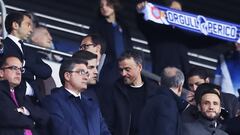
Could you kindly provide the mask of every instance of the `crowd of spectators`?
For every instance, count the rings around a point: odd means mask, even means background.
[[[158,26],[152,22],[145,22],[136,10],[139,26],[149,42],[153,63],[153,72],[160,76],[161,80],[157,81],[142,73],[143,69],[143,59],[142,54],[132,48],[128,29],[119,11],[119,3],[114,0],[100,0],[100,16],[91,27],[90,33],[80,41],[79,49],[74,52],[72,57],[66,58],[53,54],[35,50],[23,44],[27,42],[49,49],[55,49],[52,37],[47,27],[34,23],[34,17],[32,13],[24,11],[13,12],[8,14],[4,22],[8,35],[2,42],[0,50],[0,135],[123,135],[239,135],[240,131],[236,126],[240,122],[239,118],[240,110],[239,102],[236,96],[225,92],[230,86],[223,85],[224,71],[222,66],[228,67],[229,75],[232,81],[232,85],[235,90],[239,87],[237,72],[238,66],[232,66],[239,61],[239,44],[236,44],[236,50],[225,58],[225,61],[220,61],[216,76],[214,81],[206,69],[193,68],[189,66],[185,44],[186,40],[175,37],[175,41],[164,38],[158,38],[158,35],[153,36],[151,31],[155,30],[160,34],[164,31],[171,35],[182,35],[186,36],[189,34],[170,26]],[[43,62],[42,58],[61,63],[59,75],[62,85],[51,90],[49,95],[44,94],[43,89],[38,85],[39,80],[45,80],[51,77],[52,70],[49,65]],[[182,11],[181,5],[178,1],[167,1],[167,6]],[[141,2],[136,5],[138,11],[142,10],[147,2]],[[167,51],[175,50],[174,56]],[[220,78],[222,83],[214,84],[213,82],[219,82]]]

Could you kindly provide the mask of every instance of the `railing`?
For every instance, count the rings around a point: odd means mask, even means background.
[[[88,30],[90,27],[87,25],[82,24],[74,22],[69,21],[55,17],[50,16],[39,13],[34,13],[36,16],[48,19],[54,21],[59,22],[64,24],[73,26]],[[65,32],[76,35],[83,36],[87,35],[87,33],[77,31],[53,25],[44,23],[41,24],[44,24],[46,27],[60,31]],[[217,64],[217,59],[212,58],[197,54],[192,52],[188,52],[188,56],[196,58],[207,61],[213,63]],[[195,65],[207,68],[215,71],[216,67],[202,63],[195,61],[190,60],[189,63]],[[131,40],[136,43],[138,43],[142,45],[148,45],[148,42],[144,40],[133,37],[131,37]],[[66,56],[70,56],[72,54],[69,54],[61,52],[54,50],[43,48],[40,49],[42,50]],[[134,45],[134,49],[142,51],[148,54],[150,53],[150,50],[143,47],[135,46]],[[24,9],[16,7],[10,5],[6,5],[5,4],[6,8],[13,10],[24,10]],[[41,48],[29,44],[29,46],[36,48]]]
[[[2,36],[4,39],[7,35],[7,33],[5,27],[5,25],[4,21],[5,23],[6,12],[6,8],[4,2],[1,0],[0,0],[1,10],[1,18],[2,24],[1,22],[2,28]]]
[[[55,50],[42,47],[32,44],[28,43],[25,43],[23,44],[29,47],[37,49],[43,51],[55,54],[67,57],[71,57],[73,55],[68,53],[67,53]]]

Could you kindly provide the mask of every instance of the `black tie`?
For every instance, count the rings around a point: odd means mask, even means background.
[[[17,41],[21,44],[22,47],[24,44],[22,40]]]
[[[21,46],[23,54],[24,54],[24,44],[22,40],[17,41],[21,44]]]
[[[25,67],[25,62],[24,49],[24,44],[22,40],[17,41],[21,44],[22,52],[21,50],[22,54],[23,64]]]
[[[77,103],[77,104],[82,112],[84,121],[87,128],[88,128],[88,124],[87,113],[84,106],[84,100],[82,97],[80,100],[80,97],[75,97],[75,99]]]

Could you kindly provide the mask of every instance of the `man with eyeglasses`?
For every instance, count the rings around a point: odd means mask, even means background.
[[[98,75],[97,81],[98,81],[96,93],[97,93],[97,98],[98,98],[102,113],[104,113],[103,114],[105,118],[107,114],[108,116],[109,105],[108,107],[109,102],[111,102],[112,95],[111,95],[113,87],[114,82],[120,77],[120,75],[118,71],[117,61],[116,59],[112,59],[112,57],[107,55],[105,52],[106,48],[105,40],[100,36],[102,35],[94,34],[90,34],[82,38],[82,40],[80,46],[80,50],[83,50],[88,51],[97,55]]]
[[[9,135],[7,134],[24,135],[37,135],[38,129],[36,127],[42,127],[46,126],[49,117],[47,112],[46,112],[36,105],[31,102],[30,97],[25,95],[25,89],[26,85],[20,85],[22,78],[22,73],[26,70],[21,66],[23,66],[22,62],[15,56],[6,56],[1,59],[0,66],[0,79],[1,77],[0,86],[0,118],[2,122],[0,124],[0,134]]]
[[[44,105],[50,113],[51,119],[51,123],[50,127],[51,135],[110,135],[110,134],[101,114],[99,107],[97,102],[90,97],[82,93],[87,89],[88,79],[89,75],[87,67],[88,66],[87,62],[80,59],[72,58],[71,59],[65,60],[62,64],[60,68],[59,74],[61,82],[62,82],[63,86],[59,88],[48,97],[44,101]]]
[[[99,65],[100,62],[104,63],[105,59],[104,57],[106,56],[105,51],[106,47],[105,42],[100,35],[96,34],[90,34],[84,37],[83,38],[80,45],[79,50],[83,50],[91,52],[97,55],[97,59]]]
[[[96,94],[97,88],[99,86],[95,85],[97,84],[98,71],[97,70],[97,55],[94,54],[88,51],[81,50],[76,52],[72,55],[72,59],[73,58],[81,59],[87,61],[88,65],[87,68],[89,73],[88,84],[88,89],[83,93],[87,94],[97,101],[98,101]]]

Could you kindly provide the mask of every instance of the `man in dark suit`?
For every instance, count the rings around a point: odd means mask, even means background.
[[[98,102],[98,99],[96,95],[96,91],[98,86],[97,85],[97,78],[98,74],[97,67],[97,55],[94,54],[88,51],[81,50],[76,52],[72,55],[72,59],[73,58],[81,59],[87,61],[88,64],[87,67],[89,73],[88,84],[88,88],[82,93],[85,94],[86,94],[91,97],[96,101]]]
[[[31,16],[29,13],[25,12],[14,12],[16,13],[11,13],[6,17],[5,24],[6,29],[8,33],[9,34],[7,38],[3,40],[4,47],[3,50],[3,54],[0,55],[2,56],[9,55],[13,55],[18,57],[19,59],[23,61],[23,65],[26,69],[25,73],[23,73],[23,80],[26,81],[27,88],[26,95],[32,95],[30,96],[36,95],[36,97],[40,98],[39,91],[37,90],[38,88],[36,83],[36,79],[46,79],[51,76],[51,74],[52,70],[51,70],[50,66],[49,66],[43,62],[36,52],[30,48],[24,45],[22,41],[27,39],[30,35],[32,31],[32,21]]]
[[[181,94],[183,88],[182,88],[184,81],[184,76],[182,72],[178,69],[174,67],[165,67],[161,75],[161,87],[158,91],[158,94],[149,99],[145,106],[141,116],[139,128],[139,135],[180,135],[181,133],[181,125],[180,114],[185,108],[187,104],[180,99],[179,97]]]
[[[114,83],[120,76],[119,71],[118,73],[117,61],[112,61],[110,57],[106,54],[105,55],[106,46],[105,41],[100,35],[96,34],[89,34],[82,39],[80,47],[80,50],[83,50],[91,52],[97,55],[98,75],[98,81],[96,89],[96,95],[99,101],[99,103],[103,116],[106,118],[108,114],[109,110],[109,102],[113,101],[112,100],[112,95],[111,95]]]
[[[0,120],[1,118],[0,127],[0,135],[38,135],[36,128],[40,128],[45,127],[49,117],[48,114],[37,106],[32,103],[29,97],[25,95],[26,85],[20,85],[21,80],[21,76],[24,70],[22,63],[17,57],[13,56],[6,56],[1,59],[0,70],[0,79],[1,77],[0,86]]]
[[[183,124],[183,135],[228,135],[227,133],[222,130],[221,131],[221,126],[218,122],[219,116],[220,118],[221,108],[221,99],[219,91],[215,89],[211,86],[213,85],[209,83],[206,83],[199,85],[195,94],[195,99],[198,109],[199,113],[200,111],[200,116],[195,121],[191,122],[187,122]]]
[[[48,97],[46,99],[44,103],[45,106],[49,112],[51,117],[51,125],[50,127],[51,135],[111,135],[104,121],[101,113],[97,103],[91,98],[86,95],[82,94],[82,93],[87,87],[88,78],[89,74],[87,70],[87,62],[83,61],[79,59],[75,59],[71,58],[73,59],[65,60],[61,65],[59,73],[61,81],[63,86],[59,88]]]
[[[104,39],[98,34],[89,34],[82,39],[80,46],[80,50],[83,50],[91,52],[97,55],[97,62],[99,75],[98,79],[102,86],[103,85],[107,85],[111,84],[112,85],[120,76],[120,74],[118,72],[117,62],[116,59],[114,60],[111,59],[111,56],[107,55],[106,52],[106,44]],[[104,80],[108,80],[107,82]],[[113,76],[111,75],[116,74]]]

